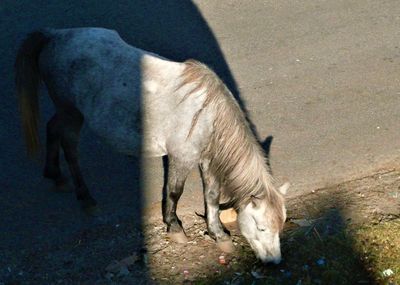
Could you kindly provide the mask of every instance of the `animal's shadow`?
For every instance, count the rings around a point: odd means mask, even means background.
[[[59,28],[98,26],[116,30],[126,42],[132,45],[158,54],[175,61],[181,61],[192,58],[202,61],[212,67],[234,93],[238,93],[235,81],[216,39],[197,7],[190,1],[143,1],[95,1],[91,0],[47,2],[37,0],[31,1],[23,0],[17,2],[11,1],[3,3],[0,12],[5,34],[13,45],[2,42],[1,50],[5,56],[1,59],[1,66],[8,66],[12,70],[17,48],[28,32],[44,27]],[[115,206],[122,202],[126,205],[126,201],[139,202],[137,184],[140,177],[139,160],[120,155],[98,141],[89,130],[84,128],[80,148],[81,162],[85,177],[91,189],[105,208],[111,211],[118,211]],[[1,167],[0,180],[12,189],[25,189],[40,181],[43,162],[38,164],[30,162],[25,154],[22,136],[20,134],[19,117],[15,99],[11,97],[14,95],[13,75],[10,71],[0,83],[5,95],[5,105],[0,114],[0,122],[7,134],[12,133],[16,136],[4,135],[4,144],[8,145],[7,150],[1,153],[3,161],[16,161],[16,163]],[[54,113],[53,105],[45,94],[45,89],[41,89],[41,119],[40,129],[42,142],[44,142],[45,124]],[[31,191],[20,192],[20,200],[35,194],[36,190]],[[36,205],[30,209],[25,207],[26,212],[47,208],[43,205]],[[43,194],[44,204],[54,203],[50,198]],[[15,199],[11,195],[10,200]]]
[[[88,129],[83,129],[80,150],[83,173],[90,189],[102,208],[102,214],[95,219],[83,216],[72,193],[61,194],[49,192],[49,184],[42,179],[43,162],[30,162],[26,156],[20,130],[18,110],[14,94],[13,73],[9,72],[4,74],[0,84],[3,98],[0,113],[0,137],[2,141],[0,148],[1,161],[14,163],[0,163],[0,216],[4,218],[0,222],[0,248],[7,249],[7,253],[19,262],[18,266],[24,269],[26,278],[34,274],[29,268],[35,268],[35,275],[50,276],[57,271],[57,264],[62,263],[58,257],[46,259],[45,255],[56,249],[59,255],[71,255],[72,259],[83,257],[91,247],[99,254],[94,258],[89,257],[82,262],[82,268],[103,268],[105,262],[122,257],[127,252],[142,248],[143,242],[140,236],[126,244],[122,242],[117,244],[112,248],[120,250],[110,250],[109,241],[125,235],[117,231],[95,234],[100,227],[104,230],[129,220],[140,227],[142,223],[142,190],[140,164],[140,159],[132,158],[116,153],[109,147],[98,141]],[[56,1],[22,0],[20,1],[4,1],[0,8],[0,19],[2,36],[0,64],[6,70],[12,70],[17,49],[25,35],[34,30],[45,27],[56,28],[65,28],[91,26],[103,27],[116,30],[127,43],[143,49],[148,50],[175,61],[183,61],[192,57],[209,65],[227,85],[244,109],[235,80],[213,33],[199,10],[190,0],[174,0],[166,1],[144,0],[99,1],[89,0]],[[44,142],[45,124],[54,112],[53,106],[43,88],[40,101],[42,118],[40,129],[42,142]],[[90,239],[86,239],[87,251],[65,252],[62,245],[71,242],[90,231]],[[32,264],[24,264],[25,256],[33,252],[41,252]],[[0,270],[0,280],[11,280],[10,274]],[[10,264],[2,263],[8,258],[0,258],[0,268],[7,268]],[[68,174],[66,167],[62,169]]]
[[[0,83],[4,103],[0,110],[1,161],[9,161],[14,163],[0,164],[0,216],[5,218],[0,220],[0,247],[8,251],[1,251],[19,261],[17,265],[3,263],[9,258],[0,258],[0,268],[15,266],[23,269],[25,278],[41,274],[51,279],[60,263],[60,258],[54,257],[47,259],[43,257],[56,249],[58,253],[64,256],[71,255],[73,259],[84,258],[81,264],[82,268],[97,268],[101,271],[110,260],[122,258],[127,251],[131,252],[142,247],[143,243],[139,234],[136,240],[131,238],[129,243],[116,242],[110,251],[110,242],[118,240],[125,234],[116,230],[104,232],[105,229],[121,225],[126,221],[134,221],[139,227],[142,222],[142,207],[140,159],[130,158],[112,151],[110,147],[99,142],[88,129],[83,128],[80,149],[80,160],[85,178],[90,189],[102,209],[102,214],[96,218],[87,218],[82,214],[72,193],[61,194],[49,192],[49,184],[42,179],[43,163],[28,161],[20,130],[18,109],[14,95],[13,72],[5,73]],[[0,65],[8,70],[12,71],[17,49],[27,33],[40,28],[66,28],[90,26],[102,27],[116,30],[128,44],[153,52],[175,61],[182,61],[192,57],[207,64],[222,78],[234,94],[238,94],[236,84],[228,65],[213,33],[199,10],[191,1],[183,0],[159,1],[148,0],[96,1],[90,0],[56,1],[22,0],[20,1],[5,1],[0,8],[0,17],[2,37]],[[40,126],[41,141],[44,142],[45,124],[54,113],[53,105],[42,89],[40,101],[42,118]],[[96,258],[90,258],[86,250],[68,252],[63,250],[63,245],[72,242],[84,233],[89,233],[90,239],[80,239],[93,252],[97,252]],[[36,252],[37,257],[30,265],[23,262],[30,252]],[[0,280],[13,281],[12,276],[5,271],[0,270]],[[159,197],[161,198],[161,189],[157,189]],[[35,268],[35,272],[31,272],[29,268]],[[37,279],[38,284],[45,281]],[[69,173],[64,165],[64,172]],[[96,281],[88,279],[84,282]]]

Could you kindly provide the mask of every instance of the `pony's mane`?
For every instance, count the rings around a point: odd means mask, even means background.
[[[181,86],[191,83],[194,87],[184,96],[183,100],[195,92],[204,90],[206,98],[201,109],[194,116],[188,137],[190,136],[202,111],[208,107],[214,109],[215,117],[213,123],[213,133],[209,144],[203,152],[203,157],[207,157],[210,161],[210,169],[219,181],[222,187],[222,198],[230,201],[236,209],[246,205],[251,201],[251,197],[266,197],[270,206],[275,213],[274,224],[279,227],[283,227],[284,219],[283,206],[284,202],[282,196],[273,185],[273,180],[268,168],[264,152],[251,130],[249,123],[243,112],[231,93],[215,73],[202,63],[192,60],[187,60],[184,68]]]

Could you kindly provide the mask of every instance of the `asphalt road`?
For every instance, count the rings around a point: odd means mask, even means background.
[[[400,165],[400,3],[396,1],[344,1],[198,1],[203,14],[218,40],[238,84],[241,96],[247,104],[252,119],[262,138],[271,134],[274,138],[271,149],[271,165],[277,177],[286,177],[293,183],[295,192],[309,191],[313,188],[365,174],[389,165]]]
[[[17,48],[26,33],[40,27],[59,27],[98,26],[116,29],[128,43],[160,54],[175,60],[195,58],[205,62],[215,69],[246,107],[260,138],[273,137],[270,152],[270,161],[275,176],[279,180],[289,180],[292,184],[292,195],[298,195],[316,188],[371,173],[378,169],[400,165],[400,4],[397,0],[331,1],[229,1],[120,1],[80,1],[2,0],[0,4],[0,87],[1,96],[0,121],[0,248],[9,250],[10,256],[22,247],[59,242],[71,232],[100,223],[113,223],[123,219],[136,219],[140,222],[141,208],[161,199],[162,165],[159,159],[146,160],[141,173],[138,161],[116,153],[93,137],[89,130],[83,129],[81,149],[81,160],[89,186],[102,207],[103,215],[97,222],[83,220],[77,204],[72,194],[56,194],[48,191],[50,185],[41,178],[42,163],[27,160],[20,131],[13,81],[13,64]],[[190,176],[183,199],[186,206],[201,208],[201,189],[197,174]],[[41,99],[43,138],[46,120],[52,115],[52,106],[45,94]]]
[[[270,160],[274,176],[279,180],[292,182],[292,187],[289,195],[297,196],[315,189],[366,175],[383,168],[400,166],[400,4],[396,1],[195,1],[214,34],[236,81],[241,99],[245,104],[261,140],[268,136],[273,136],[270,152]],[[196,189],[201,186],[194,183],[192,187]],[[193,196],[188,196],[189,200],[196,196],[197,191]]]

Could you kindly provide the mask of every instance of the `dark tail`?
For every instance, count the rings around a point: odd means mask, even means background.
[[[51,39],[42,32],[38,31],[30,34],[27,37],[23,42],[18,52],[15,63],[16,81],[16,89],[20,107],[22,127],[25,137],[28,154],[32,157],[36,154],[39,148],[38,122],[39,118],[38,89],[40,81],[40,72],[38,63],[40,52]]]

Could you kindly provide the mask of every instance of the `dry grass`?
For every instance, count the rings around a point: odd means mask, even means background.
[[[400,219],[396,219],[378,224],[364,226],[355,231],[354,236],[356,243],[356,248],[360,253],[363,262],[373,278],[380,284],[400,284]],[[386,270],[394,273],[390,276],[385,276],[383,272]]]
[[[295,222],[301,221],[301,226],[288,222],[282,240],[284,263],[277,267],[263,266],[256,261],[251,249],[247,247],[245,242],[232,262],[231,267],[218,276],[209,276],[205,279],[198,280],[193,284],[294,284],[298,285],[313,284],[329,285],[352,284],[369,284],[400,285],[400,279],[400,199],[392,193],[397,193],[400,188],[400,172],[396,170],[382,171],[375,175],[342,183],[338,185],[316,191],[311,194],[292,201],[288,204],[289,215]],[[256,272],[260,278],[255,278],[252,272]]]
[[[239,256],[234,259],[230,266],[218,274],[194,281],[192,284],[295,284],[303,285],[314,284],[328,285],[333,284],[337,285],[356,284],[400,284],[400,235],[400,220],[393,220],[380,224],[352,227],[352,229],[344,228],[330,234],[321,230],[328,225],[323,223],[309,227],[296,228],[288,231],[283,243],[285,262],[277,267],[263,266],[255,261],[253,254],[249,248],[245,246],[240,249]],[[383,277],[383,271],[390,268],[394,273],[389,277]]]

